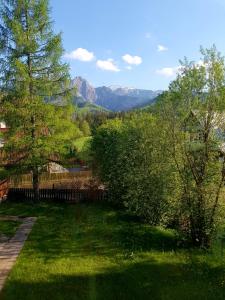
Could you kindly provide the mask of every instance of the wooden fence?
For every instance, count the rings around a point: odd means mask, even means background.
[[[92,178],[93,178],[92,173],[91,171],[82,171],[78,172],[58,173],[42,173],[40,176],[40,188],[46,189],[50,189],[54,185],[55,187],[61,185],[62,190],[65,186],[66,185],[72,185],[76,181],[86,181]],[[27,175],[12,176],[10,179],[10,187],[13,188],[31,188],[32,186],[32,175],[30,174],[25,174]]]
[[[101,189],[95,190],[82,189],[78,190],[74,189],[40,189],[39,191],[41,200],[50,200],[65,203],[70,203],[93,202],[99,202],[105,200],[106,196],[106,191]],[[33,189],[23,188],[10,188],[9,190],[7,199],[13,201],[21,202],[22,201],[32,201],[34,198],[34,194]]]

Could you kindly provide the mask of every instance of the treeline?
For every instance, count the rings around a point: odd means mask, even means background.
[[[108,121],[98,128],[93,138],[92,147],[94,165],[98,175],[108,188],[110,200],[115,204],[141,217],[154,226],[160,224],[175,228],[180,232],[181,238],[198,247],[209,247],[221,216],[225,212],[222,208],[222,198],[224,189],[225,169],[225,140],[224,136],[225,124],[225,73],[224,60],[214,47],[208,50],[201,50],[202,56],[201,65],[185,60],[175,81],[170,84],[169,91],[164,93],[150,112],[136,112],[124,118],[118,118]]]
[[[101,111],[97,112],[93,112],[79,113],[79,110],[74,113],[74,122],[80,130],[81,131],[81,135],[85,136],[89,136],[95,133],[98,127],[99,127],[107,121],[112,119],[119,118],[123,119],[124,117],[128,115],[128,113],[124,112],[107,112]]]

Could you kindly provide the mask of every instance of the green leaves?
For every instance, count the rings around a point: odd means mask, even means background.
[[[182,66],[181,73],[177,78],[170,86],[169,92],[164,94],[158,106],[158,115],[166,125],[167,135],[171,145],[170,150],[173,159],[180,179],[179,183],[181,192],[180,198],[178,198],[180,219],[180,229],[185,232],[188,238],[194,245],[208,247],[218,216],[218,210],[220,198],[224,183],[224,153],[222,149],[225,141],[224,134],[225,94],[224,96],[225,76],[225,71],[224,60],[214,46],[209,49],[201,49],[202,59],[199,63],[189,62],[186,58]]]
[[[225,117],[225,71],[224,60],[214,46],[210,49],[201,49],[203,57],[199,63],[190,62],[186,59],[181,64],[180,73],[175,81],[171,83],[169,90],[159,97],[159,101],[152,110],[154,116],[147,114],[136,114],[126,118],[122,121],[118,119],[108,122],[98,129],[94,137],[92,146],[99,175],[109,189],[112,201],[125,207],[137,215],[144,217],[150,224],[175,224],[192,244],[201,247],[208,247],[218,218],[218,214],[225,177],[225,156],[224,152],[225,138],[224,131]]]
[[[157,119],[146,112],[141,114],[134,114],[130,117],[122,121],[118,119],[108,122],[99,128],[94,136],[92,146],[94,154],[94,158],[97,165],[99,175],[109,189],[112,201],[117,204],[123,205],[129,210],[137,215],[142,217],[150,223],[155,224],[164,223],[165,219],[165,212],[170,210],[170,202],[171,190],[169,181],[173,179],[173,174],[166,146],[167,140],[160,124]]]
[[[0,88],[3,92],[2,101],[2,117],[6,122],[10,129],[7,135],[7,141],[5,149],[9,155],[13,155],[15,159],[16,168],[20,167],[24,170],[30,171],[39,170],[53,157],[59,159],[72,144],[72,139],[77,136],[79,130],[72,122],[72,117],[73,111],[68,101],[70,97],[74,92],[70,87],[70,78],[68,65],[61,62],[61,58],[63,51],[61,40],[61,34],[54,34],[52,30],[51,21],[49,15],[49,4],[47,0],[18,0],[14,1],[6,0],[2,0],[1,10],[0,13],[2,17],[0,23]],[[56,98],[60,96],[62,106],[54,106],[46,102],[48,98]],[[15,158],[22,153],[23,159],[19,160]]]

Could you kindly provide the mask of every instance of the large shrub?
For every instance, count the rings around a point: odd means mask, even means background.
[[[124,190],[123,187],[123,182],[121,182],[121,177],[123,176],[124,172],[123,162],[119,160],[119,157],[121,147],[120,143],[121,143],[122,130],[123,126],[122,121],[118,119],[114,119],[109,121],[105,124],[98,128],[93,138],[92,143],[92,147],[94,162],[94,169],[105,184],[109,191],[109,195],[111,200],[116,204],[121,204],[121,196]]]
[[[171,213],[172,206],[171,193],[175,177],[167,150],[166,139],[163,128],[159,123],[156,118],[146,113],[138,113],[123,121],[117,120],[110,121],[98,129],[96,134],[93,139],[93,147],[94,157],[99,175],[107,186],[113,202],[124,205],[127,209],[139,216],[144,217],[150,224],[156,224],[166,221]]]

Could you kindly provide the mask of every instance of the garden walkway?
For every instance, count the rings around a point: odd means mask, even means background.
[[[0,245],[0,292],[3,287],[6,280],[19,254],[22,249],[25,242],[32,228],[32,227],[36,220],[36,218],[34,217],[21,218],[13,216],[0,216],[0,220],[5,220],[22,221],[22,222],[13,238],[11,238],[8,242],[2,243]]]

